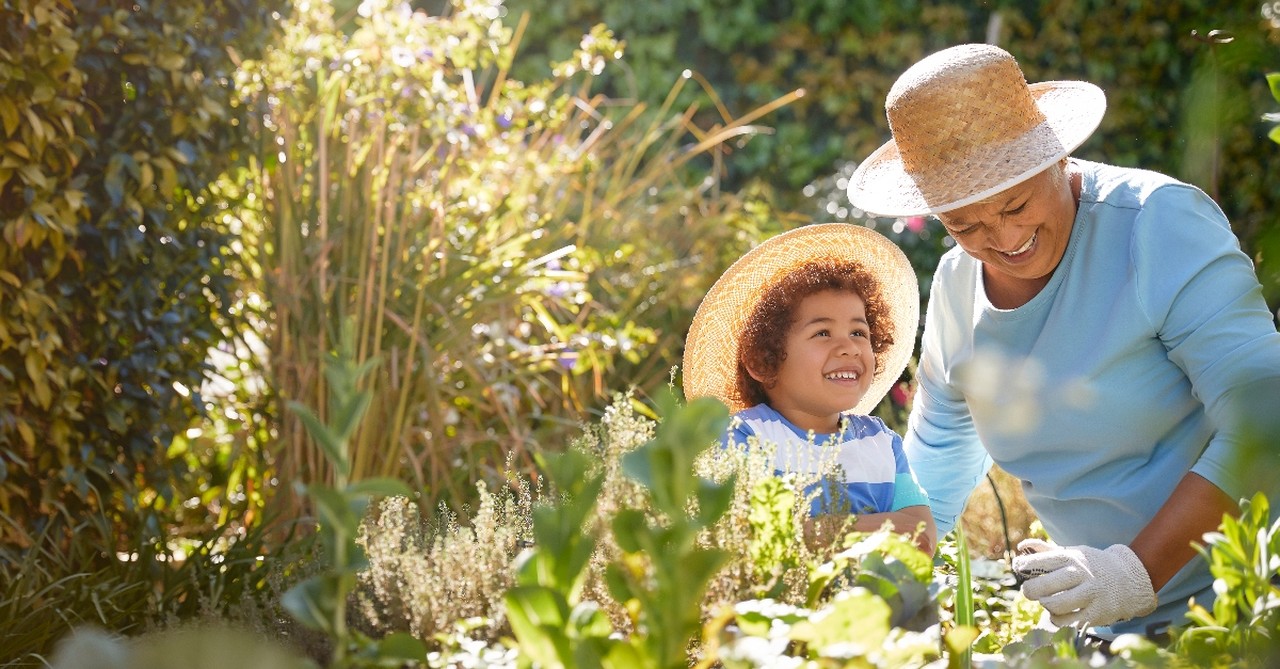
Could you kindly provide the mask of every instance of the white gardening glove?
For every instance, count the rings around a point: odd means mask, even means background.
[[[1036,539],[1027,539],[1019,543],[1019,555],[1014,557],[1012,565],[1014,572],[1026,578],[1021,587],[1023,595],[1042,604],[1050,614],[1052,623],[1060,627],[1075,623],[1103,626],[1151,613],[1156,608],[1157,600],[1148,573],[1136,554],[1126,545],[1116,544],[1102,550],[1087,546],[1062,547]]]

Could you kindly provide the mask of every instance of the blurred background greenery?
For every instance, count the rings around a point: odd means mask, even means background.
[[[0,654],[21,666],[81,622],[127,634],[204,616],[258,619],[285,638],[303,638],[278,612],[278,593],[305,571],[314,552],[300,483],[333,480],[332,468],[283,404],[291,400],[327,412],[323,364],[344,322],[357,323],[356,362],[376,360],[369,419],[351,439],[352,479],[389,475],[410,483],[423,510],[446,506],[466,522],[480,481],[500,488],[509,468],[529,472],[536,452],[560,450],[621,391],[633,389],[637,412],[677,381],[682,340],[701,296],[729,262],[769,235],[812,221],[845,221],[874,226],[905,248],[926,291],[934,262],[952,244],[934,220],[869,220],[846,204],[842,178],[888,135],[881,104],[896,74],[932,50],[967,41],[994,41],[1017,55],[1029,79],[1082,78],[1108,91],[1109,114],[1080,157],[1165,171],[1202,187],[1220,202],[1257,267],[1271,308],[1280,307],[1279,151],[1262,116],[1277,109],[1265,75],[1277,65],[1280,13],[1276,2],[932,2],[531,0],[365,1],[138,0],[132,3],[11,0],[0,11],[0,226],[0,622]],[[969,510],[970,544],[998,556],[1032,521],[1014,482],[996,472]],[[911,397],[911,369],[876,412],[900,429]]]

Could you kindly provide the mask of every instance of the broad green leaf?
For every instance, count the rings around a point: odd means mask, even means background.
[[[972,645],[979,635],[979,630],[975,627],[967,625],[959,625],[947,631],[943,636],[943,640],[952,658],[962,657],[969,653]]]
[[[890,608],[884,601],[862,588],[856,588],[838,593],[821,615],[798,622],[793,626],[790,638],[805,642],[819,652],[825,647],[835,644],[850,644],[866,653],[879,648],[889,633]]]
[[[553,590],[539,586],[516,586],[508,590],[504,596],[508,620],[519,645],[522,656],[535,663],[547,667],[566,666],[571,658],[570,644],[563,631],[568,612],[567,605],[559,594]]]
[[[1269,73],[1265,76],[1272,95],[1277,102],[1280,102],[1280,72]]]
[[[647,530],[645,514],[641,511],[633,509],[623,509],[616,514],[612,524],[614,536],[619,548],[627,552],[637,552],[641,550],[640,535]]]

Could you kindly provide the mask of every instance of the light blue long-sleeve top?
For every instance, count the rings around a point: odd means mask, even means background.
[[[1235,463],[1242,439],[1232,430],[1233,392],[1252,382],[1280,379],[1280,339],[1254,271],[1218,206],[1200,190],[1157,173],[1073,160],[1083,177],[1078,210],[1065,254],[1045,288],[1025,305],[1008,311],[993,307],[986,298],[980,263],[956,247],[941,258],[926,314],[916,397],[904,440],[906,453],[928,497],[941,535],[950,530],[993,460],[1021,481],[1024,493],[1051,538],[1060,545],[1127,545],[1145,527],[1188,471],[1199,474],[1238,500],[1253,493]],[[1167,621],[1181,625],[1189,596],[1207,606],[1212,603],[1211,576],[1203,559],[1196,557],[1157,593],[1159,606],[1152,615],[1097,630],[1102,635],[1146,631],[1148,625]]]

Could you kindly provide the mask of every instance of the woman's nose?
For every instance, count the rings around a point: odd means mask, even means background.
[[[990,246],[996,250],[1007,253],[1017,250],[1025,241],[1022,237],[1023,233],[1019,227],[1003,223],[998,223],[988,228],[988,238]]]

